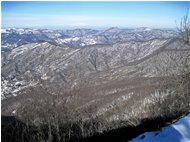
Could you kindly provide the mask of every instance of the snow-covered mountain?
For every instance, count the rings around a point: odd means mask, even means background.
[[[6,55],[2,56],[2,78],[9,80],[17,80],[23,78],[28,78],[25,82],[37,80],[35,81],[38,82],[41,80],[48,80],[54,84],[58,83],[63,85],[67,79],[67,84],[69,83],[76,82],[79,76],[79,73],[82,72],[84,76],[89,77],[93,76],[95,72],[94,66],[89,59],[93,52],[97,50],[98,54],[97,61],[97,69],[99,73],[103,75],[102,77],[108,76],[107,72],[105,72],[107,69],[115,71],[111,78],[117,78],[121,75],[136,69],[128,69],[126,71],[125,67],[127,64],[131,64],[153,54],[153,53],[161,48],[163,44],[165,44],[170,41],[165,39],[163,40],[157,39],[140,43],[132,41],[130,42],[111,45],[95,45],[90,47],[82,48],[70,48],[66,46],[57,46],[53,44],[47,42],[39,43],[32,43],[23,45],[16,48]],[[119,73],[117,68],[123,68]],[[144,73],[145,74],[149,73],[146,70]],[[75,76],[73,76],[73,72],[75,72]],[[64,79],[60,81],[60,77]]]
[[[136,41],[141,41],[148,40],[156,38],[170,38],[176,36],[176,32],[172,30],[152,29],[148,28],[126,29],[120,29],[116,27],[113,27],[106,30],[100,30],[84,29],[62,30],[37,29],[21,28],[13,28],[3,29],[1,30],[2,40],[2,45],[3,49],[6,48],[10,48],[12,49],[19,46],[23,44],[35,42],[44,41],[50,42],[59,45],[66,45],[70,47],[73,47],[78,48],[90,45],[103,44],[112,44],[129,41],[133,40]]]
[[[56,107],[57,111],[65,111],[81,113],[80,119],[85,121],[89,119],[99,118],[109,123],[107,128],[102,126],[100,133],[113,127],[116,129],[120,126],[120,122],[128,120],[132,120],[133,125],[138,125],[143,118],[148,118],[156,113],[162,114],[161,106],[158,108],[154,108],[154,113],[150,110],[156,104],[160,105],[169,96],[173,95],[173,91],[167,81],[175,75],[180,73],[185,68],[190,65],[190,50],[189,46],[179,39],[176,32],[172,30],[143,28],[131,29],[122,29],[115,27],[104,30],[81,29],[67,30],[31,29],[24,28],[16,29],[1,29],[2,38],[1,59],[1,83],[2,115],[9,116],[17,116],[23,120],[30,115],[30,110],[35,115],[30,118],[35,125],[41,121],[41,111],[46,111],[48,107],[52,109]],[[149,140],[149,135],[143,134],[144,140]],[[110,127],[113,122],[119,122],[118,125]],[[73,117],[72,113],[68,113],[68,120],[70,121],[69,117]],[[162,136],[162,133],[157,134]]]
[[[165,66],[176,64],[171,59],[170,55],[177,57],[184,52],[184,55],[190,53],[187,46],[182,44],[178,39],[165,39],[154,39],[142,41],[131,41],[112,44],[114,45],[92,45],[81,48],[71,48],[65,45],[56,45],[49,42],[36,42],[22,45],[8,52],[2,51],[2,98],[5,102],[14,96],[24,96],[23,94],[32,99],[33,95],[29,96],[27,95],[31,90],[43,90],[51,94],[64,94],[68,92],[72,92],[79,90],[87,91],[76,97],[70,98],[72,96],[65,96],[65,99],[73,100],[78,99],[78,103],[76,107],[78,108],[90,105],[98,105],[101,109],[97,112],[97,115],[102,115],[107,112],[111,111],[118,105],[123,105],[129,103],[133,98],[132,96],[138,96],[143,94],[143,99],[137,97],[134,104],[130,105],[130,108],[146,108],[148,104],[152,105],[152,102],[155,98],[155,94],[159,94],[159,96],[167,96],[167,92],[163,93],[157,92],[157,88],[160,80],[165,74]],[[115,113],[109,117],[110,120],[114,119],[123,114],[125,120],[130,114],[126,115],[125,113],[129,113],[126,108],[123,112]],[[11,102],[8,106],[13,109],[6,110],[6,113],[10,113],[10,110],[15,109],[15,103],[22,104],[25,100],[19,99],[16,101]],[[146,88],[151,88],[140,93],[137,91],[139,87]],[[169,72],[170,73],[177,72],[183,64]],[[142,111],[133,109],[133,114],[135,111],[135,115],[139,115]],[[174,51],[179,47],[181,47],[178,52]],[[2,106],[7,107],[6,103]],[[90,89],[90,95],[88,92]]]

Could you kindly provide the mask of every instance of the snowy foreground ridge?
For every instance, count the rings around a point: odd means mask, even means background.
[[[189,114],[185,117],[180,119],[180,120],[173,124],[169,126],[165,127],[158,131],[152,132],[147,132],[139,136],[131,141],[132,142],[190,142],[190,114]]]

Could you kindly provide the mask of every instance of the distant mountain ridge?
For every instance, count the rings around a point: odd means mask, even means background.
[[[136,41],[143,41],[152,39],[157,38],[161,39],[162,38],[167,38],[176,37],[177,34],[175,30],[165,29],[153,29],[145,27],[141,28],[129,29],[121,29],[117,27],[113,27],[106,30],[99,30],[87,29],[81,28],[83,29],[63,30],[59,30],[41,29],[19,28],[13,28],[1,29],[2,42],[1,43],[3,49],[6,48],[12,49],[24,44],[42,41],[50,42],[61,46],[67,45],[69,47],[79,48],[90,45],[103,44],[112,44],[124,42],[133,40]]]

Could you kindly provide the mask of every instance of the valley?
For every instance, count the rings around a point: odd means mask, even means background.
[[[3,116],[13,116],[19,119],[23,122],[37,126],[41,124],[46,124],[47,120],[54,124],[54,119],[58,120],[60,124],[66,125],[70,123],[77,124],[81,130],[81,134],[76,135],[73,133],[73,138],[78,137],[88,137],[97,133],[101,133],[129,125],[136,126],[140,125],[143,119],[160,117],[160,113],[165,117],[172,115],[175,117],[182,113],[188,112],[189,107],[188,102],[190,97],[186,93],[180,96],[175,92],[182,91],[175,86],[181,81],[185,84],[185,89],[188,94],[189,89],[186,85],[190,83],[179,76],[188,75],[190,60],[190,50],[189,45],[185,44],[178,38],[176,31],[144,28],[134,29],[127,29],[111,28],[104,31],[100,31],[89,29],[60,30],[53,31],[49,30],[25,29],[6,29],[2,31],[1,70],[1,94],[2,104],[1,108]],[[172,99],[177,98],[188,100],[183,104],[179,105],[180,102],[176,102]],[[84,123],[90,123],[88,127],[95,127],[91,132],[87,132],[88,126]],[[65,141],[73,139],[67,136],[67,131],[64,137]],[[91,124],[91,120],[97,120],[96,125]],[[69,130],[73,131],[77,128],[68,127]],[[173,109],[177,112],[174,116]],[[170,104],[166,105],[168,101]]]

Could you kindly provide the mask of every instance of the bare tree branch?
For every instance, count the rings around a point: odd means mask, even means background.
[[[177,29],[179,33],[180,37],[185,43],[186,44],[190,46],[190,24],[189,13],[189,9],[188,9],[186,14],[183,18],[182,16],[179,26],[177,26]]]

